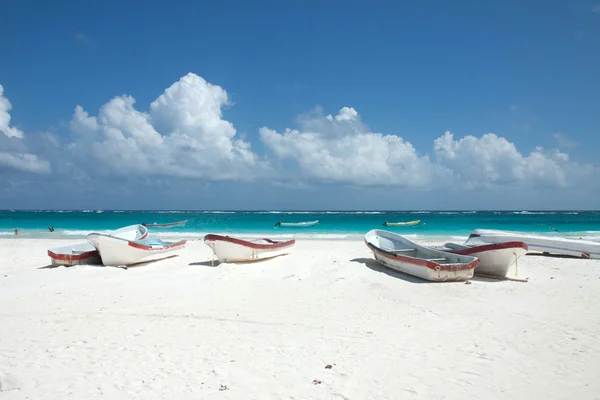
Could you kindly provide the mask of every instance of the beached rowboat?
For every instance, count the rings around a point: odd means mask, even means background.
[[[384,226],[407,226],[416,225],[420,223],[420,220],[413,220],[415,221],[399,222],[390,222],[386,221],[381,225]]]
[[[52,265],[59,266],[90,265],[101,264],[101,258],[97,248],[87,241],[49,249],[47,254],[51,259]],[[115,230],[106,235],[131,240],[138,240],[146,238],[148,232],[147,228],[141,225],[131,225]]]
[[[464,243],[467,245],[475,245],[513,241],[520,241],[526,243],[530,252],[539,252],[551,254],[555,254],[570,255],[583,258],[587,258],[600,259],[600,242],[589,241],[580,239],[540,235],[518,232],[497,230],[475,229]]]
[[[313,221],[299,222],[289,223],[278,221],[275,225],[275,226],[282,227],[308,227],[316,225],[316,224],[320,221],[317,220]]]
[[[157,238],[153,238],[138,240],[129,240],[96,233],[87,234],[87,240],[98,249],[103,264],[109,266],[118,266],[123,265],[127,266],[161,259],[172,256],[185,247],[186,240],[182,240],[177,242],[166,242]]]
[[[294,246],[296,240],[280,241],[276,241],[266,238],[249,241],[227,236],[213,234],[209,234],[204,237],[204,243],[211,248],[214,254],[218,259],[219,262],[244,262],[268,259],[289,253],[290,248]]]
[[[524,256],[528,250],[528,246],[525,242],[513,241],[493,244],[475,245],[464,245],[453,243],[447,243],[442,247],[437,249],[447,252],[457,254],[477,257],[479,262],[474,272],[477,275],[487,275],[501,277],[506,277],[510,267],[514,265],[520,257]]]
[[[382,230],[371,230],[364,237],[366,245],[373,251],[375,259],[387,267],[398,271],[431,281],[458,281],[467,280],[473,277],[474,270],[479,260],[475,257],[449,253],[419,245],[395,233]]]

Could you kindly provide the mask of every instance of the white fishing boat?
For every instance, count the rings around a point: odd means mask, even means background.
[[[98,249],[103,264],[109,266],[119,266],[123,265],[127,266],[161,259],[176,255],[178,251],[184,248],[186,244],[186,240],[182,240],[177,242],[166,242],[156,238],[148,238],[140,240],[129,240],[98,233],[92,233],[87,236],[87,240]]]
[[[224,236],[215,234],[209,234],[204,237],[204,243],[212,249],[219,262],[245,262],[263,260],[268,259],[289,253],[290,249],[295,245],[295,240],[277,241],[265,238],[249,241],[228,236]]]
[[[310,227],[315,225],[320,221],[316,220],[315,221],[295,222],[283,222],[279,221],[274,225],[277,227]]]
[[[550,235],[542,235],[511,231],[479,229],[475,229],[464,243],[467,245],[475,245],[513,241],[520,241],[526,243],[530,252],[538,252],[550,254],[570,255],[583,258],[587,258],[600,259],[600,242],[555,236],[554,234]]]
[[[90,265],[101,264],[101,258],[97,248],[88,242],[80,242],[54,248],[48,249],[48,255],[51,259],[52,265],[59,266]],[[108,236],[116,237],[129,240],[140,240],[146,238],[148,233],[147,228],[141,225],[130,225],[108,233]]]
[[[166,228],[181,227],[185,226],[188,221],[189,220],[182,220],[184,221],[180,221],[168,223],[153,223],[149,224],[145,222],[141,224],[147,227],[162,228]]]
[[[388,227],[403,226],[409,226],[416,225],[420,223],[420,220],[413,220],[415,221],[396,222],[390,222],[386,221],[381,225],[384,226]]]
[[[366,245],[373,251],[375,259],[387,267],[392,269],[430,281],[458,281],[467,280],[473,277],[474,270],[479,260],[475,257],[449,253],[419,245],[396,233],[376,229],[368,232],[364,238]]]
[[[465,245],[454,243],[447,243],[442,247],[437,249],[450,253],[476,257],[480,260],[474,272],[476,275],[487,275],[497,277],[506,277],[511,267],[523,256],[528,252],[528,245],[523,242],[515,241],[513,242],[507,242],[491,244],[475,245]]]

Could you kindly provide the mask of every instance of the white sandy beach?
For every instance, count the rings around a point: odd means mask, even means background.
[[[361,399],[600,399],[600,261],[527,256],[519,261],[519,277],[530,277],[527,283],[473,279],[471,283],[428,283],[380,267],[362,241],[298,241],[291,255],[259,263],[211,265],[211,250],[200,241],[190,241],[181,256],[138,267],[126,269],[88,266],[48,268],[47,248],[68,242],[64,240],[1,239],[0,248],[0,400],[13,399]]]

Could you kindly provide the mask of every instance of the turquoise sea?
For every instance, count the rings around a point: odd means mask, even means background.
[[[166,229],[150,228],[154,236],[198,238],[207,233],[224,233],[237,235],[241,237],[289,237],[313,239],[352,239],[359,238],[371,229],[377,228],[389,230],[417,239],[450,238],[457,239],[466,238],[472,230],[478,228],[512,230],[564,236],[571,236],[591,240],[600,240],[600,211],[126,211],[94,210],[2,210],[0,214],[0,237],[9,238],[21,237],[42,238],[70,238],[83,237],[91,231],[102,232],[137,223],[164,223],[187,220],[186,226]],[[318,220],[318,224],[312,227],[300,228],[275,227],[276,222],[298,222]],[[395,222],[420,220],[419,225],[400,227],[381,227],[384,221]],[[47,226],[53,226],[55,231],[50,233]],[[19,235],[15,236],[15,228],[19,229]]]

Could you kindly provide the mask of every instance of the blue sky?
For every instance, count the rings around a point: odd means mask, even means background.
[[[0,20],[0,85],[10,106],[0,138],[0,208],[383,208],[387,209],[450,208],[598,208],[600,127],[600,2],[527,1],[483,2],[404,1],[200,2],[65,1],[55,2],[4,0]],[[170,99],[153,111],[150,105],[163,95]],[[113,101],[129,95],[136,102],[129,106]],[[298,130],[295,134],[285,134],[287,128]],[[98,126],[84,125],[93,119]]]

